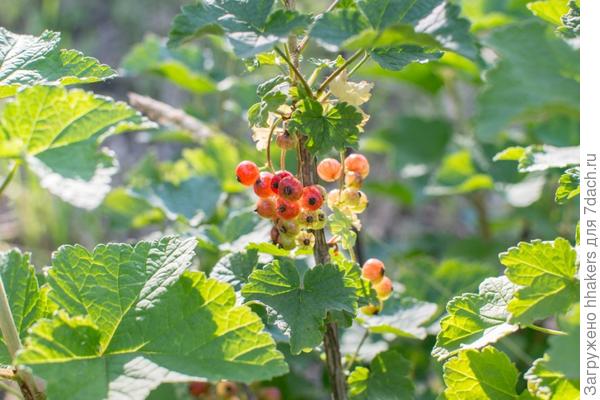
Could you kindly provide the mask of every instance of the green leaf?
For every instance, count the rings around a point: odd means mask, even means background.
[[[493,141],[497,135],[511,123],[523,120],[538,119],[547,115],[547,109],[554,113],[575,114],[579,113],[579,56],[577,51],[548,31],[542,24],[535,22],[517,23],[497,30],[488,37],[487,44],[498,53],[500,58],[495,67],[487,73],[487,85],[478,97],[478,112],[475,118],[477,135],[484,141]]]
[[[201,147],[183,150],[182,156],[197,174],[212,176],[221,182],[224,190],[229,193],[235,193],[244,190],[235,177],[232,173],[240,159],[240,155],[237,145],[228,136],[220,134],[215,134],[204,140]]]
[[[225,282],[233,286],[236,292],[239,292],[244,284],[248,282],[248,278],[258,264],[258,250],[248,250],[244,252],[238,252],[227,254],[219,260],[210,273],[210,277],[222,282]]]
[[[376,133],[376,137],[381,139],[390,146],[385,146],[385,150],[394,161],[394,166],[399,169],[409,164],[436,163],[442,158],[452,135],[452,128],[448,121],[440,119],[425,119],[414,117],[401,117],[392,121],[390,127]],[[370,139],[368,137],[365,140],[367,145]],[[415,132],[419,133],[417,136]]]
[[[336,9],[321,16],[312,27],[310,35],[329,50],[334,51],[341,47],[379,48],[378,53],[387,53],[383,48],[390,46],[419,45],[429,47],[428,51],[444,49],[453,51],[472,59],[478,59],[478,50],[469,31],[470,26],[467,20],[459,17],[460,11],[459,7],[443,0],[431,0],[419,2],[403,0],[357,0],[358,9]],[[399,69],[401,64],[407,60],[406,55],[401,55],[396,49],[385,55],[389,58],[380,64],[385,67],[390,66],[394,69]],[[413,53],[410,57],[422,61],[422,55],[416,57]]]
[[[561,17],[561,22],[562,24],[557,30],[564,38],[569,39],[574,39],[579,38],[580,34],[580,13],[579,0],[569,0],[568,3],[569,11]]]
[[[566,378],[575,380],[580,378],[580,359],[578,350],[580,343],[580,330],[579,325],[566,328],[567,335],[556,335],[548,338],[547,363],[547,367],[552,370],[562,373]]]
[[[422,326],[431,320],[437,313],[438,308],[436,304],[422,301],[410,297],[394,295],[391,299],[386,300],[382,311],[372,316],[361,316],[362,321],[358,321],[371,332],[382,334],[392,334],[396,336],[418,339],[424,339],[427,335],[426,328]]]
[[[37,155],[47,150],[90,139],[99,141],[108,136],[130,130],[148,129],[156,126],[123,102],[116,102],[111,99],[80,90],[68,91],[62,87],[36,86],[24,90],[18,93],[13,101],[7,103],[0,118],[0,132],[4,139],[0,144],[0,157],[19,157],[23,155]]]
[[[492,347],[487,347],[480,351],[474,350],[461,350],[457,356],[444,364],[444,380],[447,387],[444,394],[448,400],[470,400],[474,399],[483,400],[515,400],[519,397],[516,392],[516,385],[518,377],[518,372],[514,365],[506,355]]]
[[[137,196],[128,189],[120,187],[113,190],[106,196],[103,203],[103,207],[117,220],[117,224],[121,224],[125,228],[131,228],[138,229],[153,223],[158,223],[164,221],[165,217],[163,212],[159,209],[151,206],[147,201]]]
[[[118,170],[118,163],[113,152],[106,148],[99,149],[95,140],[91,139],[44,151],[27,159],[28,165],[33,172],[38,176],[41,185],[55,195],[74,206],[86,209],[93,209],[98,207],[111,189],[111,178]]]
[[[27,35],[18,35],[0,27],[0,98],[14,95],[20,87],[44,84],[49,85],[57,84],[67,85],[102,81],[117,76],[116,72],[106,65],[100,64],[96,59],[85,56],[76,50],[59,50],[57,47],[60,40],[60,33],[45,30],[39,37]]]
[[[398,351],[390,350],[378,354],[372,361],[369,369],[362,367],[357,367],[350,375],[348,379],[350,398],[358,400],[376,399],[397,400],[414,399],[414,386],[410,377],[410,362],[403,357]]]
[[[478,262],[468,262],[461,259],[448,259],[440,261],[425,257],[419,257],[412,260],[410,259],[403,262],[406,267],[399,270],[398,280],[407,288],[403,294],[435,303],[444,307],[455,296],[469,292],[477,292],[480,283],[488,277],[497,273],[497,265]]]
[[[279,257],[288,257],[292,253],[288,250],[283,249],[276,245],[272,243],[266,242],[261,242],[259,243],[251,243],[247,245],[247,250],[256,250],[260,253],[266,254]]]
[[[164,40],[154,35],[147,35],[142,42],[133,47],[123,60],[122,65],[126,72],[133,74],[152,73],[163,77],[183,88],[198,94],[210,93],[216,91],[216,83],[203,71],[202,64],[203,58],[200,47],[188,46],[177,49],[168,49]]]
[[[540,1],[534,1],[527,4],[527,8],[537,17],[557,26],[561,26],[562,22],[561,17],[569,12],[568,0],[542,0]]]
[[[367,20],[357,9],[335,9],[332,11],[324,14],[317,19],[313,25],[310,32],[310,36],[316,39],[323,46],[332,51],[336,51],[345,41],[358,34],[370,26]]]
[[[567,201],[579,195],[580,193],[580,172],[579,167],[575,167],[566,170],[561,176],[559,180],[559,186],[556,191],[555,196],[555,201],[559,204],[563,204]]]
[[[523,173],[530,172],[543,171],[552,168],[562,168],[574,165],[579,165],[579,146],[565,147],[558,147],[547,145],[532,145],[525,148],[521,147],[510,147],[495,155],[493,161],[506,160],[511,160],[518,161],[518,170]]]
[[[460,8],[452,3],[442,0],[430,0],[418,2],[407,0],[358,0],[357,4],[361,10],[367,17],[372,27],[378,31],[393,25],[407,25],[413,27],[415,32],[429,35],[435,39],[443,49],[453,51],[471,59],[478,59],[478,51],[473,37],[470,33],[470,23],[465,19],[460,17]]]
[[[401,205],[412,205],[414,200],[414,195],[411,187],[403,183],[396,181],[373,181],[369,182],[366,182],[364,186],[366,191],[370,194],[384,196],[394,200]]]
[[[333,211],[328,217],[328,223],[332,234],[340,237],[341,243],[343,248],[348,249],[353,248],[356,242],[357,235],[353,227],[353,218],[339,208],[335,207],[332,211]]]
[[[444,157],[435,177],[435,183],[427,188],[427,193],[433,195],[448,195],[469,193],[480,190],[486,190],[493,189],[493,181],[492,177],[486,174],[478,173],[473,163],[470,151],[465,149],[455,152]]]
[[[158,182],[144,188],[134,189],[133,193],[144,199],[151,205],[160,209],[165,212],[167,218],[174,220],[182,216],[192,223],[197,223],[209,218],[214,214],[221,196],[221,190],[220,183],[214,178],[207,176],[194,176],[181,182],[177,185],[167,182]]]
[[[218,0],[216,1],[203,1],[195,4],[184,6],[181,13],[174,19],[171,31],[169,35],[169,46],[176,46],[184,42],[206,34],[225,34],[236,55],[242,58],[247,58],[272,49],[275,44],[284,39],[293,32],[298,32],[307,27],[311,19],[309,16],[300,14],[294,11],[284,10],[277,10],[271,14],[274,0],[250,0],[246,1],[232,0]]]
[[[318,265],[307,271],[301,276],[293,262],[289,260],[275,261],[260,270],[256,270],[249,276],[249,282],[242,288],[242,295],[248,301],[257,300],[277,311],[288,325],[290,332],[290,344],[292,353],[297,354],[303,351],[312,349],[321,343],[324,330],[324,321],[329,311],[343,311],[354,314],[357,300],[354,286],[337,266],[332,264]]]
[[[35,375],[47,380],[47,397],[65,399],[143,399],[162,382],[177,382],[204,379],[212,381],[227,379],[246,382],[270,378],[288,371],[282,355],[276,351],[273,340],[265,333],[260,318],[244,306],[235,306],[235,293],[230,286],[205,277],[202,273],[184,271],[189,267],[196,245],[196,239],[181,241],[172,236],[153,242],[140,242],[134,247],[124,244],[98,245],[92,253],[80,246],[63,246],[54,255],[48,277],[51,299],[63,310],[51,319],[41,321],[31,328],[24,350],[18,356],[17,363],[31,368]],[[94,376],[92,381],[81,378]]]
[[[443,53],[438,51],[429,51],[422,47],[413,45],[405,45],[401,46],[378,48],[374,49],[371,54],[372,58],[383,68],[396,71],[400,70],[412,63],[418,63],[423,64],[440,58]]]
[[[354,107],[346,103],[341,102],[325,110],[321,103],[312,99],[306,98],[299,103],[288,124],[288,129],[293,132],[298,132],[309,136],[305,146],[313,153],[326,153],[332,150],[332,148],[342,151],[347,147],[355,145],[358,141],[359,130],[358,126],[362,121],[363,117],[359,111]]]
[[[508,310],[512,315],[511,321],[526,324],[551,316],[566,310],[573,302],[577,301],[579,294],[579,282],[577,278],[576,252],[567,240],[560,237],[551,242],[544,242],[537,240],[528,243],[522,242],[499,255],[500,261],[506,268],[505,274],[511,282],[522,287],[515,292],[515,297],[508,303]]]
[[[289,88],[289,82],[287,77],[282,75],[278,75],[264,82],[257,87],[257,94],[261,101],[251,106],[248,111],[248,118],[251,125],[262,127],[266,127],[267,125],[269,113],[275,111],[287,101],[287,92]]]
[[[529,392],[537,398],[544,400],[576,399],[580,397],[579,384],[579,376],[572,379],[568,379],[560,372],[551,369],[549,363],[548,354],[542,358],[535,360],[531,368],[525,373],[524,377],[527,381]],[[579,354],[579,345],[574,349],[570,350],[576,354]],[[579,359],[576,363],[579,364]]]
[[[40,291],[34,267],[30,262],[30,255],[27,253],[23,254],[18,250],[14,249],[9,251],[0,253],[0,275],[8,301],[14,322],[20,337],[23,339],[26,335],[28,330],[38,319],[43,317],[45,312],[45,301]],[[7,365],[11,365],[11,359],[3,339],[0,339],[0,363]]]
[[[443,318],[440,323],[441,330],[438,334],[435,346],[432,351],[432,355],[440,360],[447,358],[462,349],[477,349],[495,342],[501,338],[518,330],[518,326],[508,322],[510,315],[507,309],[507,305],[512,299],[518,287],[510,282],[505,276],[496,278],[488,278],[480,284],[478,295],[469,293],[453,298],[447,305],[448,315]]]

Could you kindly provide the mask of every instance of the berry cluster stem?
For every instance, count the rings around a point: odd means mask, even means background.
[[[346,379],[342,363],[337,326],[328,315],[323,342],[326,355],[326,363],[332,389],[332,399],[337,400],[347,400]],[[306,138],[299,134],[298,147],[298,172],[305,187],[316,183],[317,179],[315,158],[307,149],[305,143]],[[307,82],[297,68],[300,52],[306,44],[306,37],[301,46],[298,46],[296,37],[293,35],[288,38],[288,48],[290,52],[290,60],[282,52],[275,49],[286,61],[298,80],[302,84],[309,95],[314,98],[314,94]],[[313,249],[316,264],[325,264],[330,261],[329,250],[323,229],[314,230],[315,242]],[[284,3],[287,9],[293,10],[295,6],[295,0],[285,0]],[[331,8],[335,7],[338,1],[334,1]]]
[[[334,400],[347,400],[346,379],[342,365],[342,357],[340,352],[339,339],[337,325],[329,319],[326,323],[326,329],[323,341],[326,358],[328,372],[332,388],[332,396]],[[307,149],[305,145],[305,137],[299,141],[300,175],[305,186],[315,184],[316,179],[315,172],[316,170],[314,158]],[[313,250],[314,257],[317,264],[325,264],[330,261],[329,252],[325,236],[323,229],[314,231],[315,239],[315,244]]]

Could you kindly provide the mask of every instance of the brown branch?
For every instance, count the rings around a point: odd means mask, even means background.
[[[163,125],[170,126],[175,126],[191,133],[200,139],[204,139],[212,135],[213,131],[205,124],[201,121],[186,113],[182,110],[178,109],[158,100],[132,92],[128,94],[130,104],[135,108],[145,114],[151,119]]]

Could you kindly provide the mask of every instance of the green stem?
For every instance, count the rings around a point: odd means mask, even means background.
[[[369,335],[369,330],[365,328],[365,332],[362,337],[355,351],[349,360],[346,370],[350,371],[351,368],[357,359],[358,359],[360,351],[362,347],[366,341]]]
[[[274,121],[270,129],[269,134],[267,141],[266,155],[268,168],[273,172],[275,172],[274,168],[272,164],[271,155],[271,147],[272,137],[275,130],[278,124],[282,121],[282,120],[281,116]]]
[[[524,325],[524,327],[540,332],[551,335],[555,335],[564,336],[569,335],[565,332],[548,328],[546,328],[531,324],[528,325]]]
[[[348,72],[348,76],[350,76],[354,74],[370,57],[370,54],[367,52],[366,51],[362,59]]]
[[[287,57],[283,51],[277,47],[273,48],[284,60],[292,70],[310,97],[314,97],[312,90],[305,79],[300,72],[296,67],[292,61]]]
[[[0,196],[2,195],[12,180],[17,171],[20,164],[20,161],[15,161],[12,166],[9,172],[0,186]]]
[[[24,398],[20,391],[14,388],[11,384],[4,382],[0,381],[0,390],[7,392],[11,394],[21,400],[24,399]]]
[[[349,58],[339,67],[330,74],[320,86],[316,93],[317,98],[327,88],[329,84],[351,64],[365,51],[360,50],[356,52]]]

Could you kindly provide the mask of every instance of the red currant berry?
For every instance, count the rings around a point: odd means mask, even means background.
[[[293,177],[293,175],[288,171],[283,170],[285,171],[279,171],[275,173],[271,180],[271,190],[276,194],[278,194],[278,190],[280,181],[287,177]]]
[[[300,231],[300,226],[293,220],[278,219],[276,223],[276,226],[280,233],[282,234],[293,235],[291,236],[297,235]]]
[[[277,244],[280,234],[280,232],[276,226],[275,226],[271,229],[270,233],[270,237],[273,244]]]
[[[275,195],[271,189],[271,183],[273,176],[273,174],[269,172],[261,172],[258,178],[254,184],[254,191],[256,195],[262,198],[271,197],[269,196]]]
[[[345,170],[357,173],[364,179],[368,176],[370,169],[369,163],[366,157],[357,153],[355,153],[350,155],[346,158],[344,162]]]
[[[340,198],[341,203],[349,208],[353,208],[359,205],[362,194],[360,191],[353,189],[347,188],[341,191]]]
[[[279,183],[278,188],[278,192],[279,196],[288,200],[294,201],[298,200],[302,197],[303,191],[303,187],[301,182],[293,176],[289,176],[282,179]]]
[[[189,392],[191,396],[198,397],[204,395],[209,394],[210,390],[210,384],[207,382],[196,381],[194,382],[190,382],[188,386],[188,392]]]
[[[264,387],[266,388],[261,388],[259,392],[258,391],[258,396],[259,400],[282,400],[282,395],[280,389],[276,387]]]
[[[327,196],[327,204],[329,208],[333,210],[338,204],[340,201],[340,191],[339,189],[335,189],[331,191],[330,191]]]
[[[279,147],[286,150],[295,148],[297,143],[297,138],[295,135],[291,134],[286,130],[283,133],[277,136],[276,141]]]
[[[323,204],[324,198],[321,192],[317,186],[312,185],[304,188],[302,195],[301,204],[303,208],[311,210],[316,210],[320,208]]]
[[[385,269],[384,264],[381,260],[374,258],[370,258],[363,264],[362,269],[362,276],[373,283],[377,283],[384,277]]]
[[[245,186],[249,186],[254,184],[259,177],[260,171],[256,164],[250,161],[241,161],[236,168],[236,176],[238,181]]]
[[[380,310],[379,306],[371,304],[370,304],[360,308],[360,311],[365,314],[370,316],[373,315],[377,314]]]
[[[325,213],[323,210],[319,209],[320,210],[316,210],[316,221],[314,225],[313,229],[322,229],[326,226],[327,218]]]
[[[278,243],[280,247],[286,250],[291,250],[295,248],[296,246],[296,237],[291,235],[284,234],[280,234],[279,238],[278,239]]]
[[[303,250],[307,250],[313,248],[316,239],[315,238],[314,234],[306,231],[302,231],[296,238],[296,244],[299,248]]]
[[[277,211],[277,216],[283,219],[289,220],[295,218],[300,212],[300,207],[297,201],[291,201],[281,197],[277,199],[276,205]]]
[[[258,215],[264,218],[270,219],[275,217],[277,212],[276,205],[274,199],[270,198],[260,198],[257,202],[256,207],[256,211]]]
[[[376,292],[379,299],[384,300],[390,297],[391,294],[393,290],[393,286],[392,282],[389,277],[385,276],[379,281],[379,282],[374,285],[374,288]]]
[[[345,185],[350,188],[356,189],[360,189],[364,180],[361,175],[357,173],[352,171],[348,171],[345,175]]]
[[[317,173],[321,179],[327,182],[333,182],[337,180],[341,177],[342,171],[340,162],[335,159],[331,158],[326,158],[319,163],[317,167]]]
[[[237,385],[235,383],[227,381],[220,381],[216,386],[216,392],[218,396],[222,398],[229,399],[236,395],[238,391]]]

